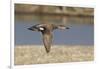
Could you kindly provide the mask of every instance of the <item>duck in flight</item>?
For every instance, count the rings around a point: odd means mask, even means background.
[[[46,52],[49,53],[50,51],[51,46],[52,42],[53,34],[52,35],[53,30],[58,29],[63,29],[61,30],[65,29],[69,29],[69,27],[65,27],[64,25],[58,25],[49,23],[45,23],[43,24],[37,24],[29,28],[28,29],[32,31],[38,31],[42,33],[43,38],[43,42]]]

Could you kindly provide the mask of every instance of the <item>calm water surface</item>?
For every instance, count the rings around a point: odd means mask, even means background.
[[[94,43],[94,28],[93,24],[89,23],[85,23],[87,22],[82,19],[81,20],[79,19],[74,19],[76,18],[70,19],[66,18],[67,22],[66,21],[66,26],[70,27],[70,29],[66,30],[55,30],[53,34],[53,44],[57,44],[72,45],[93,45]],[[40,44],[38,45],[42,44],[42,40],[41,33],[37,32],[33,32],[27,29],[28,28],[36,24],[41,23],[41,19],[42,19],[40,16],[32,15],[17,15],[15,18],[15,45],[20,45],[18,44],[22,45],[25,44],[23,45],[29,44],[27,45],[34,44]],[[58,17],[59,18],[52,16],[54,17],[49,17],[48,15],[48,18],[46,16],[44,19],[47,19],[45,18],[49,19],[47,20],[57,24],[58,23],[62,23],[62,19]]]

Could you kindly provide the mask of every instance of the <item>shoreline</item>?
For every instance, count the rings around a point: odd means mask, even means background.
[[[69,46],[67,47],[72,46],[95,46],[93,44],[85,45],[86,44],[82,45],[73,45],[75,44],[69,45],[61,44],[57,45],[59,44],[54,44],[51,46]],[[16,46],[15,44],[15,48],[17,46],[45,46],[42,44],[39,45],[35,44],[25,44],[27,45],[23,44],[17,44]]]
[[[14,61],[15,63],[13,64],[18,65],[22,65],[37,64],[41,64],[56,63],[61,63],[74,62],[89,61],[93,61],[94,57],[94,46],[82,46],[78,45],[72,46],[69,45],[65,46],[66,45],[60,46],[56,45],[52,46],[50,53],[47,54],[45,51],[45,50],[44,46],[40,46],[32,45],[33,46],[23,45],[25,46],[17,45],[19,46],[15,46],[14,51]]]

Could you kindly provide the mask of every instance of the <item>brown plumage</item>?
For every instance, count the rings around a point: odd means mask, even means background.
[[[46,24],[37,24],[27,29],[34,31],[38,31],[41,32],[43,36],[43,40],[44,46],[46,50],[47,53],[51,52],[50,51],[51,46],[52,42],[53,35],[52,34],[53,30],[58,29],[69,29],[69,28],[62,25],[58,25],[49,23],[48,24],[44,23]]]

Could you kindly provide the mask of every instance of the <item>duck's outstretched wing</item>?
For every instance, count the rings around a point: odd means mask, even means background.
[[[53,24],[53,29],[59,29],[63,30],[66,29],[70,29],[70,28],[63,25],[59,25],[55,24],[54,26]]]
[[[70,28],[63,25],[58,25],[57,28],[59,29],[63,29],[61,30],[66,29],[70,29]]]
[[[50,51],[51,46],[52,42],[52,34],[43,34],[43,40],[44,46],[46,50],[47,53],[51,52]]]

